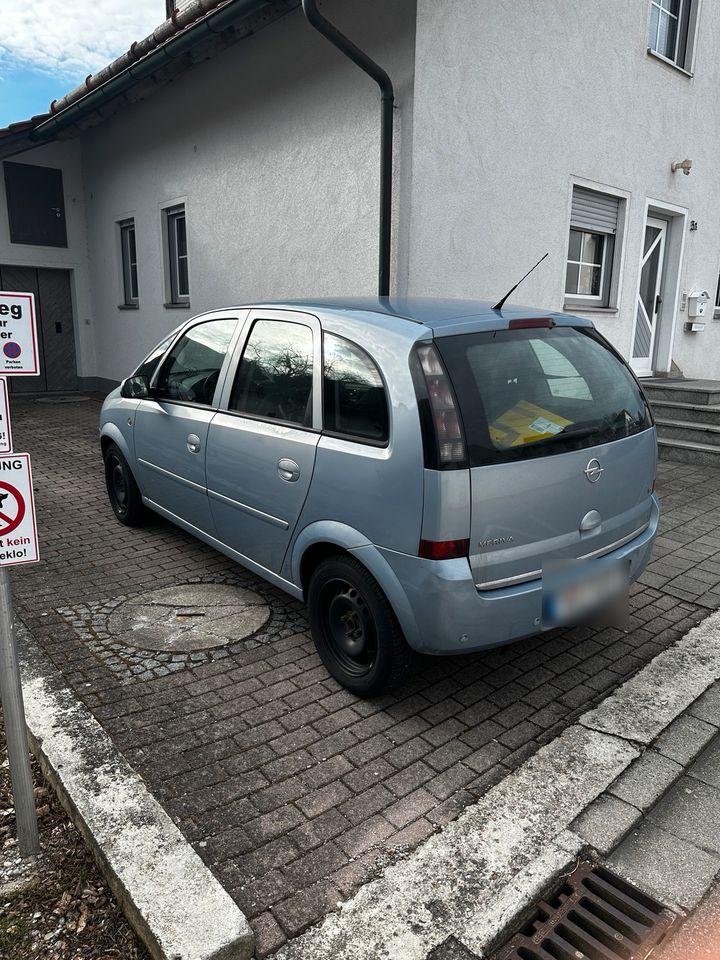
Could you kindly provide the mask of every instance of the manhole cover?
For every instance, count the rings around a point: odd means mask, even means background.
[[[214,584],[186,584],[152,591],[133,598],[120,605],[109,618],[109,630],[112,636],[125,643],[141,649],[188,653],[226,645],[246,638],[258,631],[269,619],[270,609],[261,596],[250,590],[233,586]]]

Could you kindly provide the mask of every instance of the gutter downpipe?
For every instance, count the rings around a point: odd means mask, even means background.
[[[366,54],[356,46],[319,12],[315,0],[302,0],[303,12],[310,25],[320,33],[376,82],[381,91],[381,138],[380,183],[379,248],[378,293],[379,298],[388,298],[390,292],[391,238],[393,159],[394,92],[392,83],[387,73]]]

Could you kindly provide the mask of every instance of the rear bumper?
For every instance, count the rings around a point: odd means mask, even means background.
[[[439,654],[464,653],[497,646],[542,632],[542,578],[496,590],[477,591],[467,559],[431,561],[378,548],[380,552],[395,574],[410,604],[417,626],[416,635],[406,637],[411,646],[423,653]],[[654,495],[649,526],[633,540],[604,557],[604,561],[629,560],[629,581],[633,582],[639,577],[649,561],[659,521],[659,503]]]

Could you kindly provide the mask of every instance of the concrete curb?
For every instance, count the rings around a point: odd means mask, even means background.
[[[254,936],[243,913],[203,863],[140,778],[118,752],[98,722],[77,699],[20,626],[20,654],[27,722],[31,743],[45,773],[89,846],[129,921],[156,960],[249,960],[254,950]]]
[[[603,702],[539,751],[448,826],[356,894],[341,910],[287,945],[279,952],[277,960],[373,960],[380,955],[387,960],[425,960],[430,951],[452,938],[482,957],[500,943],[527,910],[591,845],[571,829],[579,817],[712,683],[720,679],[720,613],[714,614],[667,651],[661,654]]]

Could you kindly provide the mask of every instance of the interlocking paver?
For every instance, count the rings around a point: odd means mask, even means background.
[[[720,600],[720,469],[661,462],[658,481],[664,511],[654,561],[631,595],[628,628],[558,630],[504,648],[455,658],[420,658],[417,672],[399,692],[361,702],[330,679],[312,648],[303,606],[166,522],[156,518],[146,529],[130,530],[117,525],[106,501],[97,438],[98,405],[94,400],[53,406],[18,398],[12,400],[16,442],[32,453],[43,563],[12,571],[16,608],[40,645],[142,775],[205,860],[251,917],[262,958],[352,893],[387,857],[414,845],[451,820],[507,772],[684,633]],[[108,630],[109,616],[126,600],[146,591],[191,582],[228,584],[253,589],[270,608],[272,615],[256,636],[221,649],[176,657],[132,648]]]

